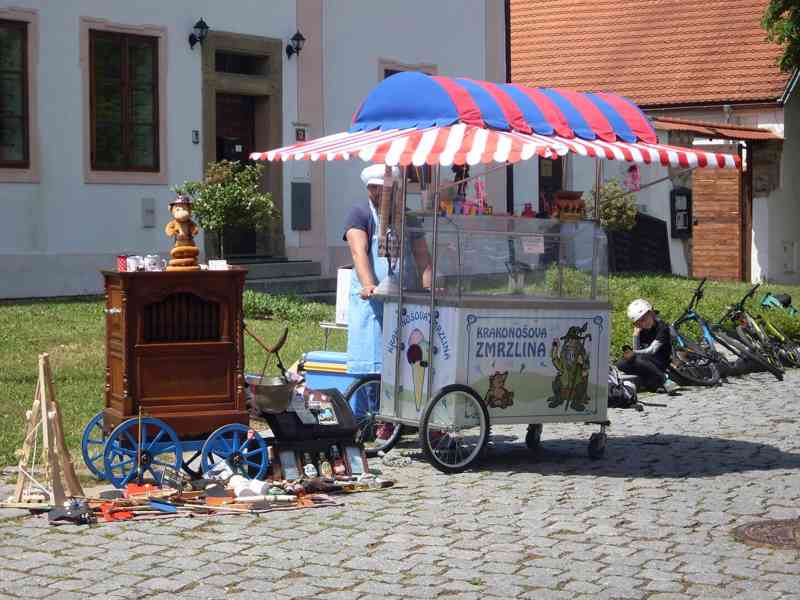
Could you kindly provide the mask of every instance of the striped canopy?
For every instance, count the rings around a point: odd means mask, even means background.
[[[553,158],[569,153],[614,160],[688,167],[739,168],[738,156],[658,144],[655,131],[644,113],[630,100],[611,93],[580,93],[562,89],[528,88],[515,84],[500,84],[461,78],[436,77],[414,72],[404,72],[389,77],[373,89],[355,113],[349,131],[252,155],[254,160],[333,160],[355,158],[389,165],[468,164],[495,162],[512,163],[538,156]]]

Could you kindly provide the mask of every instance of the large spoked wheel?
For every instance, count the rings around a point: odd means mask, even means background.
[[[103,458],[103,453],[106,442],[106,437],[103,431],[103,421],[104,411],[100,410],[86,425],[83,432],[81,448],[84,461],[89,470],[93,475],[101,480],[105,478],[105,472]]]
[[[382,420],[377,417],[380,407],[380,375],[369,375],[352,383],[345,393],[345,399],[351,407],[356,415],[357,426],[356,441],[362,443],[368,457],[376,457],[380,451],[387,452],[393,448],[402,435],[402,425]]]
[[[718,369],[712,358],[697,354],[688,350],[675,350],[669,368],[670,373],[677,382],[684,385],[709,386],[713,386],[718,384],[720,380],[720,374]]]
[[[104,461],[105,478],[117,488],[121,488],[133,481],[149,482],[161,485],[166,477],[173,477],[180,472],[182,464],[182,448],[175,431],[163,421],[149,416],[141,419],[133,418],[124,421],[112,431],[106,443],[103,455]]]
[[[203,445],[201,452],[201,466],[203,474],[220,461],[225,461],[233,474],[242,475],[250,479],[263,479],[266,475],[269,464],[267,444],[259,433],[241,424],[235,423],[221,427],[213,432]]]
[[[420,438],[423,451],[434,467],[445,473],[458,473],[468,468],[480,458],[488,442],[489,430],[489,417],[485,404],[475,391],[466,386],[455,384],[442,388],[423,411],[420,426]]]

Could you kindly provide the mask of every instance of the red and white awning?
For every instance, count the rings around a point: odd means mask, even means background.
[[[572,152],[578,155],[639,163],[681,167],[739,168],[740,160],[738,156],[643,142],[627,143],[619,141],[609,142],[495,130],[461,124],[456,124],[448,127],[343,132],[265,152],[250,154],[253,160],[283,161],[292,160],[345,160],[356,157],[368,162],[384,163],[388,166],[474,164],[491,162],[512,163],[537,156],[552,158]]]

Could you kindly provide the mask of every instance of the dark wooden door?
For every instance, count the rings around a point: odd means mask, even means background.
[[[739,170],[705,169],[698,169],[693,172],[693,215],[692,276],[731,280],[742,280],[745,274],[743,224],[744,218],[741,197],[741,176]]]
[[[255,149],[255,98],[251,96],[224,94],[216,94],[216,158],[245,163],[249,161],[249,156]],[[256,233],[253,229],[227,227],[224,232],[225,255],[251,255],[256,253],[257,247]]]

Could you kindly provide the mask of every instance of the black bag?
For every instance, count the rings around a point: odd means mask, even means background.
[[[792,299],[789,294],[781,293],[772,294],[781,304],[784,308],[788,308],[792,303]]]
[[[609,367],[608,390],[608,408],[635,408],[638,404],[638,398],[636,386],[633,382],[621,379],[622,373],[614,366]]]

